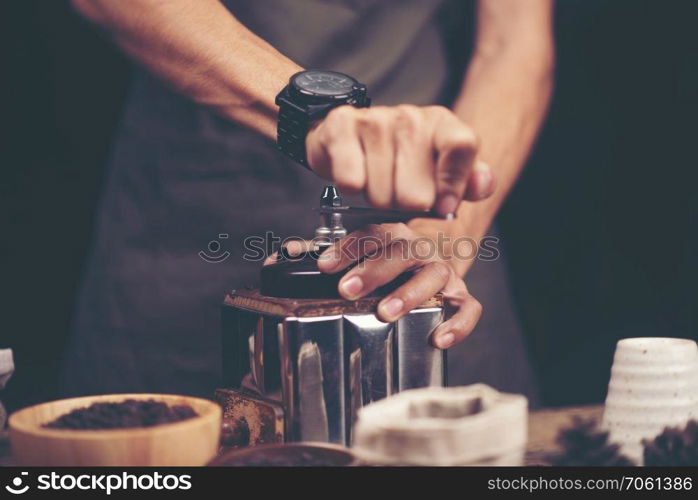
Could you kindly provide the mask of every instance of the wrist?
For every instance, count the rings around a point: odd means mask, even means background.
[[[309,169],[306,148],[306,139],[315,124],[329,114],[333,109],[345,105],[357,107],[370,107],[370,99],[367,95],[366,86],[352,77],[339,72],[320,70],[308,70],[295,73],[289,79],[287,84],[276,97],[275,102],[278,107],[277,140],[278,150]]]

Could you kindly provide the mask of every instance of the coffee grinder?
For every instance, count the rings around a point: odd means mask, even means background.
[[[216,391],[216,399],[223,407],[223,446],[232,447],[302,441],[324,442],[345,445],[351,444],[351,429],[359,409],[367,404],[407,389],[446,385],[446,352],[431,347],[428,336],[444,319],[443,299],[438,294],[394,323],[385,323],[377,319],[375,312],[380,299],[410,276],[406,273],[367,297],[354,301],[345,300],[338,295],[337,284],[343,274],[322,274],[317,267],[316,257],[329,245],[348,233],[343,225],[343,217],[360,217],[377,222],[405,221],[415,217],[430,217],[430,213],[397,211],[344,206],[334,185],[324,189],[318,211],[321,221],[315,236],[316,248],[294,259],[282,252],[278,262],[262,268],[260,290],[234,290],[225,296],[222,308],[222,352],[224,387]]]

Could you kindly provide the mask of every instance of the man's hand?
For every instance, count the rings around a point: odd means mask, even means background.
[[[417,210],[433,209],[441,215],[455,214],[461,199],[478,200],[488,197],[494,189],[493,176],[488,166],[477,161],[478,141],[474,132],[448,109],[440,106],[419,107],[410,105],[356,109],[350,106],[342,106],[333,110],[311,130],[306,139],[308,163],[314,172],[337,185],[342,192],[353,193],[364,192],[369,203],[376,208],[397,208]]]
[[[439,292],[443,293],[448,306],[456,311],[432,333],[431,341],[434,346],[445,349],[464,339],[474,328],[480,317],[482,308],[479,302],[469,294],[463,280],[449,263],[449,257],[439,248],[431,235],[426,235],[404,224],[383,224],[368,226],[341,239],[325,251],[319,258],[318,265],[322,272],[337,273],[363,259],[360,263],[344,275],[339,283],[339,293],[347,299],[354,300],[363,297],[408,270],[417,271],[411,279],[381,300],[378,306],[377,315],[380,320],[387,322],[395,321]]]

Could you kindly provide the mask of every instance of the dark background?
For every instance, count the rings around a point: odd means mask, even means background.
[[[547,405],[579,404],[603,401],[615,341],[627,336],[663,336],[698,337],[695,284],[698,280],[698,203],[694,192],[698,115],[697,2],[690,0],[559,0],[556,18],[558,60],[555,95],[548,120],[526,171],[500,217],[517,296]],[[53,397],[59,361],[67,333],[82,262],[89,248],[94,210],[98,202],[105,157],[128,85],[129,63],[72,13],[64,0],[16,0],[3,3],[1,12],[2,86],[0,185],[2,307],[0,318],[0,347],[13,347],[18,370],[2,399],[13,408]]]

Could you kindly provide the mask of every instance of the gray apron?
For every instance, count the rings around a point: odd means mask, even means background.
[[[136,71],[109,161],[108,175],[98,216],[96,237],[77,302],[72,335],[62,374],[65,395],[113,392],[168,392],[209,396],[220,381],[219,306],[226,290],[257,282],[261,262],[245,262],[243,239],[271,231],[278,236],[312,236],[316,221],[311,209],[316,205],[324,182],[309,171],[284,159],[268,141],[193,104],[145,73]],[[450,81],[443,32],[435,17],[440,1],[371,0],[235,0],[229,7],[243,24],[304,67],[333,69],[349,73],[367,84],[375,104],[412,103],[422,105],[442,102]],[[486,264],[491,269],[472,272],[487,284],[486,321],[470,341],[455,351],[450,360],[452,383],[483,381],[505,390],[530,393],[532,387],[518,324],[507,297],[506,275],[500,261]],[[471,282],[474,291],[481,287]]]

